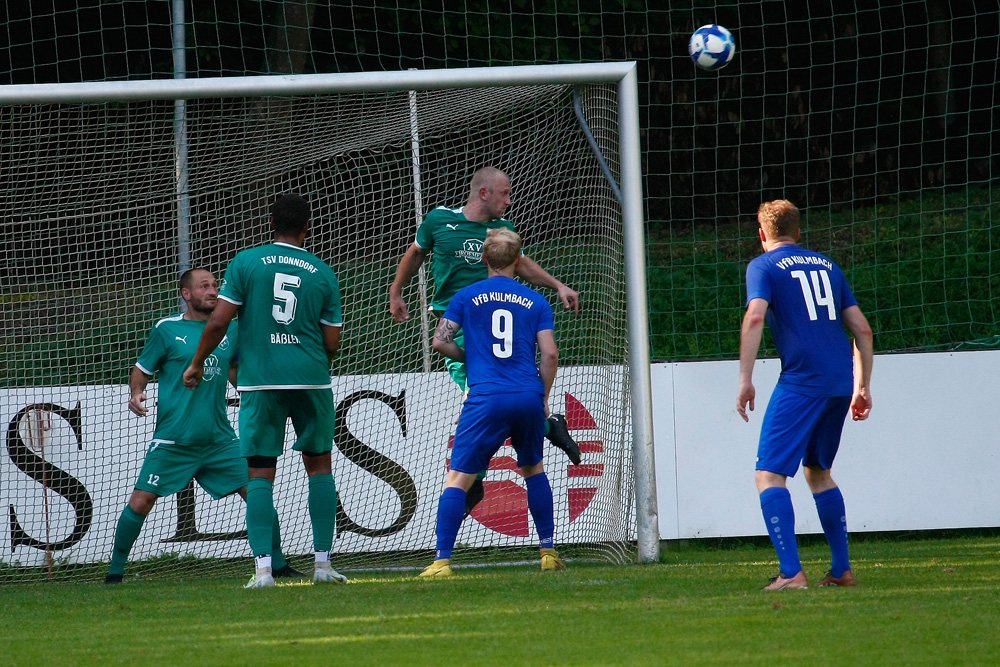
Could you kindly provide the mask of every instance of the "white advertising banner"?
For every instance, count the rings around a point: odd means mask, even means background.
[[[124,385],[33,388],[0,390],[0,418],[5,426],[5,450],[0,458],[0,504],[9,518],[0,525],[0,562],[33,566],[44,564],[47,544],[56,558],[71,562],[91,562],[109,559],[116,522],[133,488],[155,425],[156,384],[148,389],[150,415],[141,419],[127,411],[128,389]],[[445,480],[451,437],[461,409],[461,395],[446,373],[335,377],[338,430],[333,456],[333,471],[339,494],[337,552],[393,551],[434,548],[437,500]],[[571,432],[584,452],[582,465],[570,466],[562,453],[546,445],[546,469],[555,494],[556,541],[562,543],[623,538],[608,531],[609,516],[625,521],[634,540],[634,521],[630,522],[631,484],[622,490],[619,480],[631,475],[628,415],[620,403],[608,409],[608,396],[626,396],[622,368],[568,368],[561,370],[553,394],[553,411],[566,413]],[[197,486],[157,502],[132,553],[231,557],[248,556],[243,501],[234,496],[216,502]],[[513,449],[505,445],[493,460],[486,482],[487,498],[464,524],[456,542],[469,546],[530,545],[537,543]],[[290,451],[295,438],[289,425],[285,454],[279,461],[275,495],[282,524],[282,544],[287,554],[312,552],[307,508],[307,483],[300,457]]]
[[[832,472],[845,497],[849,530],[862,532],[987,527],[1000,526],[1000,486],[995,481],[1000,465],[1000,431],[994,422],[1000,398],[1000,350],[875,356],[873,379],[873,410],[868,421],[846,420],[841,445]],[[739,361],[727,361],[656,364],[652,370],[660,530],[662,539],[765,535],[754,478],[757,443],[764,413],[780,372],[779,360],[758,360],[755,367],[756,406],[746,424],[735,411]],[[798,533],[822,533],[810,491],[801,471],[788,484],[792,496]]]

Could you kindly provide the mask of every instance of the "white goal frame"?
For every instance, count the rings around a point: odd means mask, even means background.
[[[430,90],[552,84],[616,84],[622,203],[629,359],[632,441],[638,562],[657,562],[659,557],[658,512],[656,494],[643,219],[636,63],[629,62],[520,66],[354,73],[70,83],[66,84],[33,84],[0,86],[0,105],[109,102],[159,99],[176,100],[203,98],[219,98]]]

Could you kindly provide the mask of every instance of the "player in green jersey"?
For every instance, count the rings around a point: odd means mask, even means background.
[[[248,480],[246,461],[240,456],[238,440],[226,413],[227,380],[235,383],[238,330],[235,322],[228,327],[224,336],[204,362],[204,383],[194,392],[185,391],[181,375],[192,359],[207,321],[217,303],[218,287],[214,274],[204,269],[190,269],[180,277],[180,293],[187,306],[187,312],[157,321],[131,373],[129,410],[140,417],[147,416],[145,389],[154,374],[158,374],[158,413],[154,434],[133,492],[118,521],[110,566],[105,582],[113,585],[122,582],[126,561],[147,516],[159,498],[179,492],[194,479],[216,500],[237,492],[245,499]],[[303,576],[287,564],[281,552],[278,518],[276,512],[272,518],[276,576]]]
[[[481,262],[483,244],[490,229],[502,227],[515,232],[512,223],[502,217],[511,203],[511,184],[508,175],[493,167],[484,167],[475,172],[471,180],[469,198],[464,206],[456,209],[437,207],[428,213],[418,229],[416,240],[407,250],[401,260],[389,291],[391,315],[400,323],[411,318],[406,303],[402,296],[402,289],[418,272],[429,253],[434,253],[433,272],[435,291],[430,308],[440,319],[451,299],[460,289],[488,277],[488,268]],[[555,290],[564,307],[579,312],[579,294],[553,277],[527,256],[521,255],[516,274],[530,284]],[[580,449],[569,435],[564,415],[554,414],[545,423],[546,436],[557,447],[564,450],[574,464],[581,462]],[[486,474],[483,470],[467,495],[466,515],[485,497],[482,481]],[[468,390],[465,363],[448,359],[446,365],[452,377],[464,392]],[[460,332],[454,339],[460,346],[465,344]]]
[[[203,363],[238,312],[240,327],[240,360],[237,386],[241,393],[240,420],[240,449],[248,464],[247,519],[248,540],[255,558],[255,573],[246,588],[273,587],[272,525],[268,519],[274,512],[273,488],[278,458],[283,452],[286,423],[290,417],[297,437],[293,448],[301,453],[308,479],[308,503],[315,555],[314,583],[347,582],[347,578],[332,569],[330,558],[334,534],[337,499],[331,461],[334,427],[334,412],[330,363],[339,346],[342,318],[340,290],[336,275],[325,262],[303,248],[311,217],[310,205],[299,195],[283,195],[274,202],[271,214],[273,243],[238,252],[227,268],[217,307],[209,320],[192,362],[184,374],[184,383],[190,388],[197,388],[204,377]]]

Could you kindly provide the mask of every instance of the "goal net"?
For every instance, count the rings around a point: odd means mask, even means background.
[[[179,197],[174,99],[109,98],[104,102],[0,105],[4,201],[0,407],[5,427],[0,472],[0,503],[8,516],[0,531],[0,581],[100,577],[111,552],[115,524],[133,488],[156,421],[156,379],[150,384],[146,419],[128,413],[127,376],[155,322],[179,311],[178,277],[185,256],[220,277],[237,250],[269,242],[268,208],[278,193],[301,192],[313,205],[313,226],[305,246],[332,266],[341,283],[345,318],[341,350],[333,366],[337,427],[333,459],[339,498],[333,560],[339,570],[424,565],[433,551],[436,512],[462,396],[426,344],[432,323],[418,317],[421,290],[432,294],[433,281],[412,281],[404,294],[414,317],[401,325],[389,316],[387,289],[423,213],[438,205],[457,207],[466,201],[472,171],[489,164],[509,173],[514,187],[509,217],[524,238],[526,254],[581,294],[581,313],[565,312],[552,291],[542,290],[554,307],[561,362],[551,409],[564,413],[584,456],[579,466],[546,443],[546,465],[555,498],[557,543],[567,555],[623,562],[634,556],[636,540],[622,209],[574,112],[574,88],[568,84],[196,99],[186,100],[187,193]],[[216,502],[196,485],[156,503],[132,552],[125,576],[143,572],[245,573],[249,566],[243,502],[237,495]],[[492,460],[485,483],[486,497],[462,526],[455,555],[457,564],[535,558],[536,537],[510,446]],[[289,426],[286,454],[280,459],[275,492],[284,551],[295,565],[312,550],[303,465],[289,447],[294,437]],[[579,87],[583,114],[613,174],[619,165],[617,93],[612,83]],[[230,390],[230,412],[235,426],[238,396]]]

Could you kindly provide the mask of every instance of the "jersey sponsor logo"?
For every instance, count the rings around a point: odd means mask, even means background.
[[[223,372],[219,365],[219,360],[213,353],[206,358],[204,365],[204,371],[203,380],[210,381]]]
[[[476,239],[467,239],[463,244],[462,249],[456,251],[456,257],[463,259],[469,264],[481,264],[483,245],[483,241]]]
[[[300,339],[293,334],[281,333],[273,333],[269,335],[271,344],[277,344],[288,345],[286,344],[296,345],[300,344]]]
[[[820,265],[832,271],[833,266],[831,261],[823,257],[808,255],[791,255],[780,260],[775,263],[776,267],[786,270],[790,267],[797,264]]]
[[[450,229],[454,230],[458,230],[459,225],[457,224],[451,225],[453,224],[447,223],[446,222],[446,226]]]
[[[530,309],[533,305],[533,300],[527,298],[517,294],[501,292],[487,292],[472,298],[472,303],[477,307],[490,302],[494,302],[513,303],[522,306],[526,309]]]
[[[307,270],[311,273],[316,273],[318,268],[308,261],[302,258],[279,255],[269,255],[260,258],[264,264],[280,264],[294,266]]]
[[[186,344],[186,340],[187,336],[182,337],[178,336],[175,336],[175,340],[178,340],[185,344]]]

